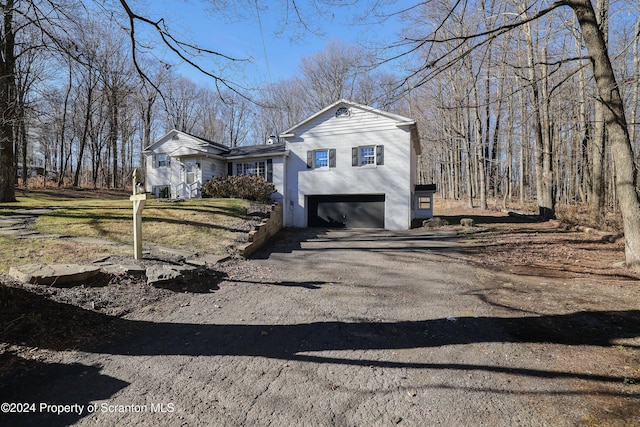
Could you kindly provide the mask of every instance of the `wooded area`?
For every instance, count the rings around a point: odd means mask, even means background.
[[[422,125],[427,154],[423,160],[431,163],[421,169],[428,175],[423,179],[437,182],[444,196],[450,198],[466,198],[471,206],[473,196],[484,208],[488,197],[502,200],[504,204],[514,200],[538,199],[539,205],[553,210],[555,203],[589,202],[598,216],[604,207],[616,207],[615,177],[602,109],[589,57],[576,18],[567,7],[511,30],[506,36],[475,41],[480,46],[471,51],[468,43],[458,41],[466,34],[480,33],[501,24],[487,21],[501,19],[500,12],[468,11],[466,16],[450,20],[458,24],[440,30],[453,36],[454,41],[439,46],[443,55],[457,55],[461,60],[433,70],[428,83],[411,93],[410,99],[429,120]],[[607,0],[598,3],[601,26],[616,29],[611,39],[613,62],[630,122],[628,128],[637,153],[636,122],[638,103],[638,7],[633,12],[609,11]],[[488,10],[507,12],[508,3],[494,1]],[[520,5],[520,14],[524,18],[537,12],[524,8],[524,2],[512,2]],[[609,15],[617,18],[615,26],[609,24]],[[431,58],[439,55],[432,51]]]
[[[164,21],[149,21],[126,2],[98,2],[3,1],[3,20],[0,107],[5,113],[0,128],[0,200],[13,199],[11,182],[29,183],[29,166],[41,166],[51,185],[123,187],[132,169],[141,163],[141,149],[173,127],[229,146],[258,144],[341,97],[417,119],[423,144],[419,182],[436,183],[442,197],[467,200],[467,204],[486,208],[489,199],[504,205],[534,201],[542,216],[553,217],[557,203],[580,203],[588,205],[595,223],[609,210],[619,209],[634,217],[638,212],[637,175],[640,53],[640,6],[632,0],[572,0],[553,2],[534,0],[443,0],[420,2],[403,10],[396,8],[406,26],[395,44],[375,47],[350,45],[336,40],[301,61],[297,77],[256,88],[242,88],[214,73],[211,86],[198,84],[180,75],[170,63],[153,57],[141,41],[141,25],[165,31]],[[198,50],[179,41],[179,35],[161,31],[164,46],[197,65],[197,55],[220,53]],[[225,56],[222,62],[241,67],[243,61]],[[297,6],[295,0],[281,0],[281,4]],[[223,9],[224,4],[214,1],[205,3]],[[373,10],[377,20],[390,18]]]

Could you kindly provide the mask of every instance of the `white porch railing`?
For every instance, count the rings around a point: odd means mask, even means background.
[[[179,198],[196,198],[201,197],[201,183],[198,181],[190,184],[184,183],[179,184],[175,186],[174,191],[174,197]]]

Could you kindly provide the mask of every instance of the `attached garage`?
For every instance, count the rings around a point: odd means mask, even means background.
[[[316,196],[308,196],[307,202],[308,210],[308,227],[314,227],[347,228],[384,228],[385,224],[385,195],[318,195]]]

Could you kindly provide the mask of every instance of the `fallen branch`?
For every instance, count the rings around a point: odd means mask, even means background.
[[[7,333],[10,329],[13,324],[19,321],[25,317],[24,313],[17,318],[8,323],[5,327],[3,331],[3,333]]]

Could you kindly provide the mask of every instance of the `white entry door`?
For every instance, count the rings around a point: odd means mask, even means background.
[[[197,163],[194,161],[184,161],[184,197],[189,198],[198,197],[198,189],[196,184],[198,180],[197,174],[198,170]]]
[[[194,161],[185,161],[184,166],[185,164],[185,180],[186,184],[193,184],[197,179],[197,169],[196,162]]]

